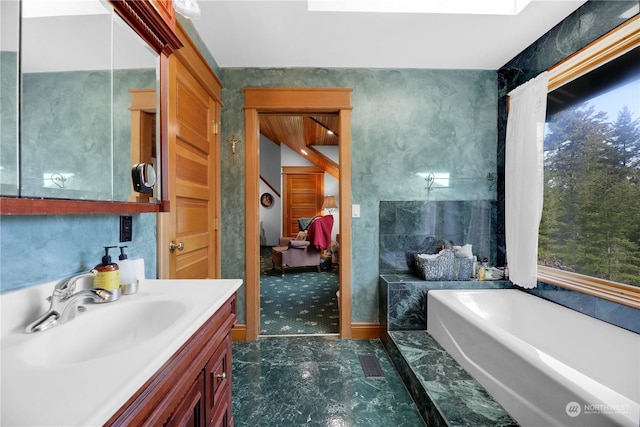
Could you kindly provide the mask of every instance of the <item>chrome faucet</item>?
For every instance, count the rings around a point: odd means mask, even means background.
[[[26,327],[25,332],[30,333],[42,331],[67,322],[74,319],[77,313],[85,309],[77,304],[89,298],[95,303],[101,303],[114,301],[118,299],[120,295],[119,289],[116,291],[110,291],[100,288],[96,288],[86,289],[75,292],[76,282],[83,278],[95,276],[98,272],[92,269],[90,272],[60,281],[54,288],[53,294],[46,299],[50,302],[50,307],[48,311],[43,314],[37,319]]]

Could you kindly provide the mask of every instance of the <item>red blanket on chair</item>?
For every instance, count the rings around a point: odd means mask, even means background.
[[[307,239],[314,247],[325,250],[330,247],[331,241],[332,229],[334,221],[333,215],[327,215],[322,217],[318,217],[309,225],[307,233]]]

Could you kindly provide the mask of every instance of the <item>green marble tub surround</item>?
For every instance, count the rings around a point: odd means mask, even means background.
[[[425,331],[394,331],[389,333],[391,345],[387,349],[395,366],[417,404],[420,411],[428,426],[445,427],[469,426],[480,427],[495,427],[518,426],[517,422],[490,396],[478,382],[474,379]]]
[[[427,300],[429,290],[440,289],[454,289],[509,288],[515,287],[510,281],[426,281],[407,273],[381,274],[379,280],[380,302],[379,311],[380,315],[381,341],[417,405],[427,425],[432,426],[506,426],[517,425],[509,416],[487,393],[482,386],[461,367],[452,358],[427,332]]]
[[[392,273],[410,273],[415,271],[414,254],[423,253],[437,241],[444,240],[460,246],[471,243],[474,256],[489,259],[492,264],[496,257],[496,228],[496,202],[491,200],[414,200],[412,201],[381,201],[379,208],[379,269],[381,274]]]
[[[385,325],[383,336],[385,331],[418,330],[427,330],[427,296],[429,290],[440,289],[494,289],[511,288],[515,286],[509,281],[502,280],[488,281],[471,280],[467,281],[427,281],[410,274],[382,274],[379,280],[380,302],[379,312],[381,325]]]

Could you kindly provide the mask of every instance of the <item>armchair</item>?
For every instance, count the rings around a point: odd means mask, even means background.
[[[319,273],[320,271],[321,250],[316,247],[306,240],[298,240],[288,237],[283,237],[279,239],[279,246],[272,248],[272,261],[274,270],[276,266],[281,268],[283,278],[285,274],[285,267],[296,267],[317,266]]]
[[[317,266],[319,272],[321,271],[320,264],[322,251],[327,249],[331,242],[331,232],[333,224],[333,216],[328,215],[323,217],[314,217],[309,224],[307,232],[299,233],[298,238],[282,237],[279,241],[279,246],[272,248],[272,257],[273,269],[277,266],[281,268],[283,278],[285,273],[285,266],[294,267],[313,266]]]

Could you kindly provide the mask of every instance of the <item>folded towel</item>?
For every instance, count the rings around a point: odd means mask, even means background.
[[[463,246],[454,246],[453,249],[454,249],[457,256],[470,259],[473,258],[472,248],[472,244],[466,244]]]

